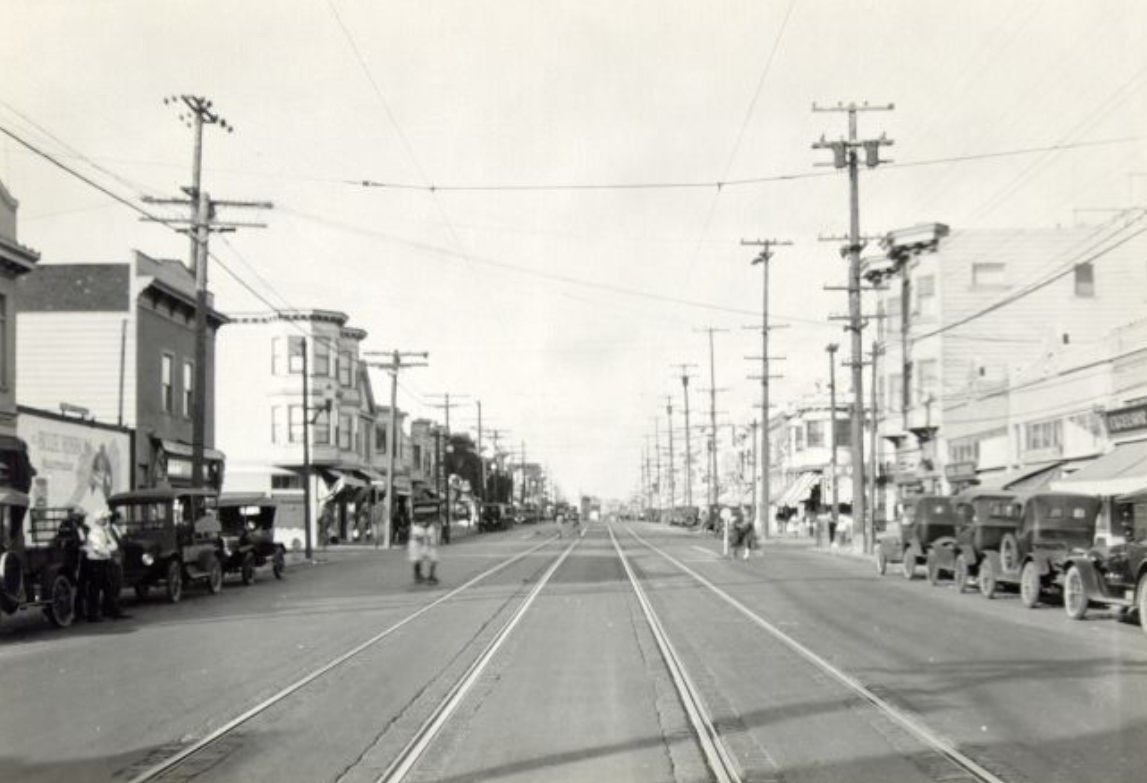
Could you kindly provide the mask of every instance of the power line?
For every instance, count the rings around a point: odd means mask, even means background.
[[[620,182],[610,183],[520,183],[464,185],[436,184],[421,185],[407,182],[389,182],[369,179],[341,180],[344,184],[365,188],[432,192],[528,192],[660,190],[709,189],[722,190],[726,188],[750,186],[769,183],[822,178],[835,176],[834,171],[786,173],[725,180]],[[1040,146],[901,162],[882,164],[883,170],[892,170],[961,163],[1140,142],[1147,136],[1130,136],[1088,141],[1066,142]]]

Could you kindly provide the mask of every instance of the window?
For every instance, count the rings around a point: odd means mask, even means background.
[[[412,461],[414,465],[420,467],[422,464],[422,448],[420,444],[412,444]]]
[[[163,354],[161,358],[161,402],[162,410],[167,413],[173,412],[174,399],[173,378],[173,372],[174,358],[168,354]]]
[[[915,362],[915,404],[926,404],[930,399],[935,400],[937,388],[937,360],[928,359]]]
[[[275,474],[271,476],[271,488],[274,490],[299,489],[303,489],[302,481],[300,476],[294,474],[282,475]]]
[[[285,410],[283,406],[273,406],[271,409],[271,442],[275,444],[286,443],[286,427]]]
[[[331,418],[329,410],[323,408],[315,411],[314,421],[311,426],[312,432],[312,442],[316,445],[329,445],[331,442]]]
[[[1062,450],[1063,432],[1063,419],[1055,419],[1046,421],[1031,423],[1024,425],[1024,442],[1026,451],[1051,450],[1058,452]]]
[[[837,418],[834,423],[835,435],[835,441],[838,448],[847,448],[851,447],[851,421],[848,419],[843,419]]]
[[[301,405],[291,405],[289,408],[289,443],[303,443],[304,427],[303,410]]]
[[[183,364],[183,377],[182,412],[184,416],[189,418],[193,416],[194,390],[195,386],[194,375],[194,363],[190,361],[185,360]]]
[[[794,446],[794,452],[799,452],[804,450],[804,428],[801,426],[791,427]]]
[[[827,421],[814,420],[807,422],[807,446],[810,448],[822,448],[826,445],[825,440]]]
[[[348,387],[352,385],[353,373],[353,355],[349,352],[344,351],[339,353],[338,370],[338,378],[341,386]]]
[[[303,337],[298,336],[287,337],[288,347],[288,361],[289,373],[294,374],[302,374],[305,359],[304,353],[305,347],[305,341]]]
[[[1074,267],[1075,293],[1077,297],[1094,297],[1094,271],[1093,264],[1089,262],[1078,264]]]
[[[272,375],[301,374],[303,365],[304,338],[300,336],[293,336],[289,337],[272,337]]]
[[[387,425],[381,424],[376,426],[375,450],[377,454],[384,455],[388,454]]]
[[[962,441],[956,441],[949,444],[949,462],[954,463],[967,462],[978,463],[979,457],[979,440],[964,440]]]
[[[1006,285],[1005,276],[1005,264],[996,262],[978,262],[973,264],[972,271],[972,284],[974,288],[1002,287]]]
[[[914,315],[922,319],[926,319],[934,317],[936,313],[935,298],[935,278],[931,275],[920,275],[915,281],[915,289],[916,299]]]
[[[313,352],[314,365],[311,371],[313,376],[326,377],[331,375],[331,351],[330,340],[323,338],[318,338],[314,339]]]
[[[353,437],[353,417],[349,414],[344,414],[340,413],[338,416],[337,437],[337,444],[339,449],[350,451],[352,447]]]

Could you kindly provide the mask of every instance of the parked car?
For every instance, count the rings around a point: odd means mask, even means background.
[[[1147,492],[1117,499],[1116,506],[1121,538],[1119,542],[1092,548],[1085,553],[1069,556],[1063,579],[1063,596],[1065,612],[1073,619],[1083,619],[1091,603],[1117,607],[1123,614],[1138,610],[1140,626],[1147,632],[1145,609],[1147,605],[1147,518],[1136,518],[1133,508],[1144,509]]]
[[[215,510],[217,495],[213,490],[157,488],[115,494],[109,500],[109,506],[120,513],[123,532],[124,584],[132,586],[138,597],[145,598],[153,586],[163,583],[168,601],[174,603],[182,599],[184,584],[190,581],[203,582],[211,594],[219,594],[223,584],[224,545],[221,527]]]
[[[254,581],[256,569],[270,564],[275,579],[282,579],[285,570],[286,558],[285,546],[275,542],[274,527],[278,505],[274,498],[264,494],[254,493],[225,493],[218,499],[217,510],[224,550],[223,569],[225,573],[239,573],[243,584],[250,585]]]
[[[0,489],[0,613],[11,615],[23,609],[40,608],[55,627],[67,627],[74,621],[76,602],[76,585],[80,540],[78,528],[69,518],[61,519],[52,515],[28,514],[29,498],[24,493],[8,488]]]
[[[1000,538],[998,548],[986,548],[979,570],[979,583],[982,595],[989,598],[995,595],[1000,585],[1018,585],[1022,602],[1028,609],[1037,606],[1045,592],[1060,589],[1062,577],[1070,556],[1090,549],[1094,542],[1097,517],[1100,509],[1100,499],[1082,494],[1039,491],[1020,495],[1013,501],[1019,524],[1015,532],[1005,532]]]
[[[900,563],[902,574],[906,579],[914,579],[918,564],[925,562],[933,547],[940,545],[949,545],[954,542],[957,520],[953,499],[949,496],[937,495],[924,495],[904,500],[902,517],[897,521],[889,523],[878,541],[875,554],[877,571],[882,575],[886,573],[888,563]]]
[[[934,584],[943,574],[950,573],[958,590],[963,593],[972,579],[974,585],[986,549],[997,549],[1004,533],[1013,532],[1018,528],[1019,520],[1014,503],[1016,493],[999,490],[989,490],[973,487],[954,496],[957,525],[954,541],[941,543],[933,548],[928,570]]]

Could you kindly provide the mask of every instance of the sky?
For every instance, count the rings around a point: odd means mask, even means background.
[[[219,309],[232,313],[284,307],[338,309],[369,333],[364,349],[429,351],[429,365],[402,374],[398,404],[415,415],[443,416],[433,405],[445,391],[463,404],[451,414],[454,428],[474,428],[479,399],[485,424],[545,465],[564,492],[620,497],[636,489],[643,446],[659,418],[664,446],[667,394],[681,428],[680,363],[690,364],[692,424],[697,425],[710,382],[707,327],[714,327],[718,419],[744,425],[759,414],[759,365],[743,357],[760,354],[761,276],[742,240],[788,240],[770,263],[770,322],[790,325],[772,333],[770,354],[786,357],[771,396],[781,405],[827,383],[826,345],[847,337],[830,315],[843,313],[846,266],[832,237],[848,231],[848,180],[813,143],[847,134],[847,114],[811,110],[856,101],[895,109],[859,113],[859,136],[893,140],[882,152],[892,163],[860,173],[860,230],[869,235],[932,220],[961,230],[1079,225],[1147,199],[1147,7],[1139,0],[784,0],[748,2],[664,0],[387,0],[186,0],[4,0],[0,47],[0,126],[123,198],[176,197],[190,181],[192,135],[164,96],[202,94],[236,131],[205,130],[202,185],[214,199],[274,202],[273,210],[222,209],[222,218],[268,224],[212,238],[211,284]],[[20,202],[19,240],[41,252],[41,263],[123,261],[134,248],[153,256],[186,258],[188,240],[53,166],[10,136],[0,134],[0,178]],[[386,398],[386,379],[375,376],[376,397]]]

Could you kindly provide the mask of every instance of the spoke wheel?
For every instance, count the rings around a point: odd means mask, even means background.
[[[183,587],[182,564],[177,560],[172,560],[168,565],[166,577],[166,594],[167,600],[171,603],[178,603],[182,597]]]
[[[1063,590],[1064,609],[1068,617],[1075,620],[1080,620],[1084,618],[1088,607],[1088,601],[1084,590],[1082,577],[1077,567],[1071,566],[1064,577]]]
[[[217,557],[212,557],[208,570],[207,581],[207,586],[209,593],[215,595],[221,592],[223,585],[223,573],[221,564]]]
[[[46,613],[50,622],[56,627],[65,628],[71,625],[75,616],[75,591],[70,580],[62,574],[58,574],[53,580],[50,595],[50,602],[46,609]]]
[[[985,558],[980,566],[978,576],[978,584],[981,594],[986,598],[991,599],[995,597],[998,587],[994,564],[991,558]]]

